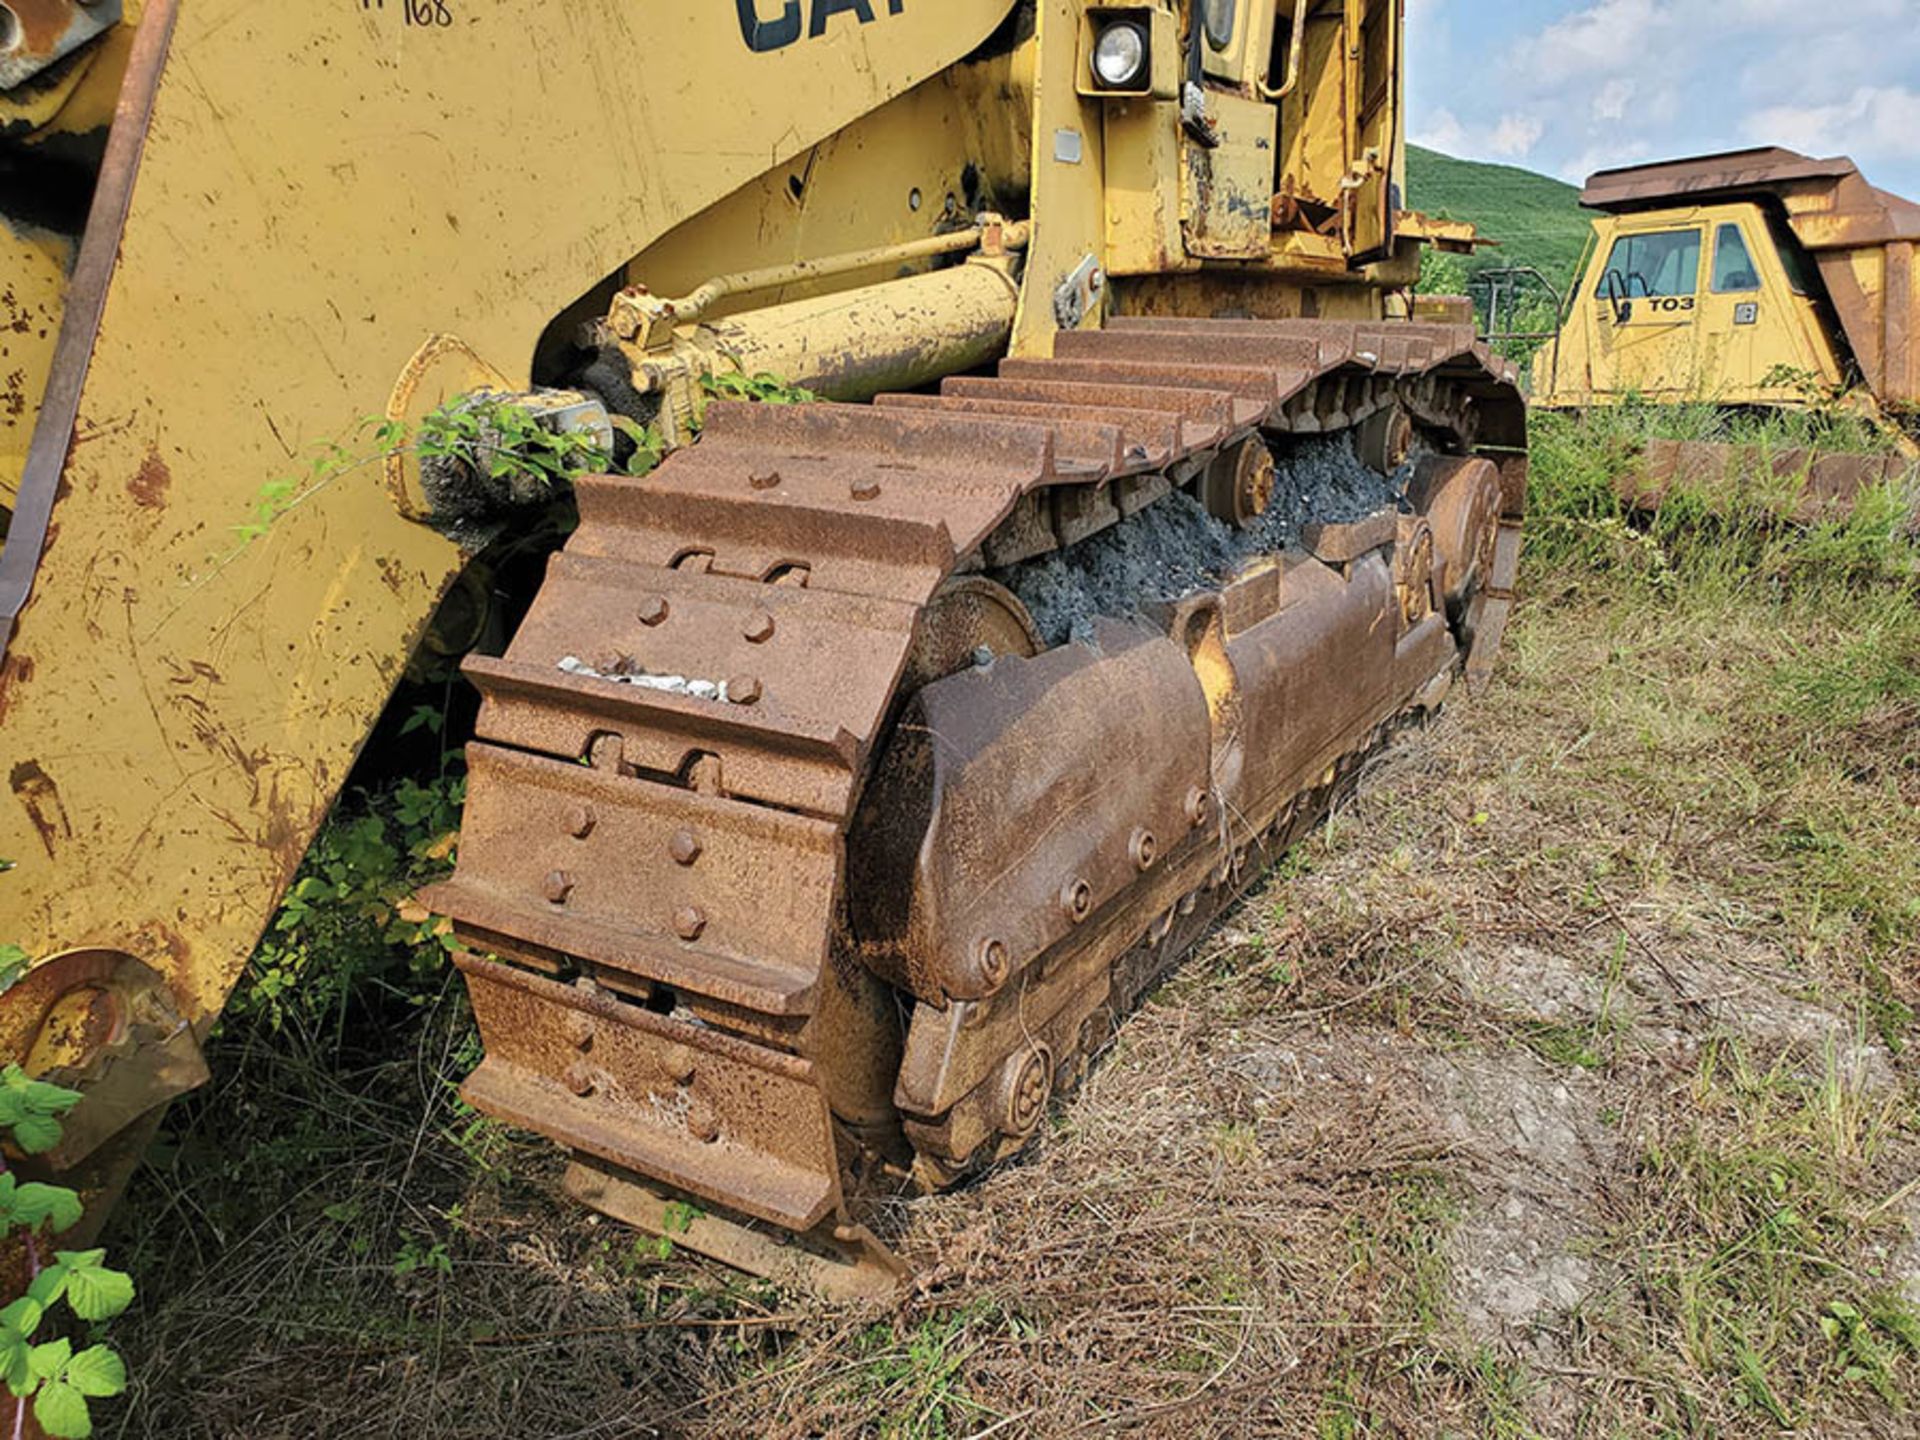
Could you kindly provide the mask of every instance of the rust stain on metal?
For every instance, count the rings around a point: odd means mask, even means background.
[[[1615,487],[1624,503],[1645,510],[1658,510],[1675,491],[1687,492],[1719,505],[1766,509],[1795,524],[1811,525],[1852,515],[1864,493],[1912,479],[1915,465],[1903,456],[1821,452],[1801,447],[1768,452],[1756,447],[1718,443],[1657,440],[1644,445],[1638,463],[1618,476]],[[1920,504],[1908,520],[1909,529],[1920,525]]]
[[[157,510],[165,508],[172,483],[170,470],[156,449],[150,449],[136,473],[127,483],[127,493],[140,507]]]
[[[23,687],[32,680],[35,668],[32,657],[22,654],[15,654],[0,660],[0,723],[4,720],[15,693],[16,687]]]
[[[18,762],[10,772],[10,789],[25,809],[49,857],[57,858],[57,844],[72,837],[72,828],[55,783],[37,760]]]

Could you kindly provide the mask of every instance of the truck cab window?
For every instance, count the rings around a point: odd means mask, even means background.
[[[1738,224],[1727,223],[1719,226],[1716,236],[1712,288],[1714,294],[1751,293],[1760,289],[1760,281],[1748,247]]]
[[[1691,296],[1697,292],[1702,241],[1699,229],[1622,236],[1615,244],[1597,290],[1598,298],[1624,300],[1648,297]]]

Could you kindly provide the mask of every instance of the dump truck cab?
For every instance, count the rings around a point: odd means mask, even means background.
[[[1745,202],[1627,216],[1608,216],[1595,221],[1588,266],[1573,294],[1559,338],[1542,354],[1535,371],[1547,403],[1580,407],[1635,395],[1657,401],[1709,400],[1730,405],[1790,405],[1806,401],[1809,381],[1828,391],[1846,388],[1846,357],[1834,342],[1828,307],[1819,298],[1817,275],[1802,248],[1755,203]]]
[[[1668,404],[1694,401],[1734,406],[1794,406],[1860,389],[1891,410],[1910,407],[1916,398],[1909,333],[1913,308],[1913,246],[1920,233],[1920,208],[1869,186],[1847,159],[1818,161],[1771,148],[1599,173],[1588,181],[1581,203],[1599,212],[1581,275],[1566,303],[1559,335],[1542,350],[1533,367],[1536,402],[1552,408],[1578,408],[1636,397]]]

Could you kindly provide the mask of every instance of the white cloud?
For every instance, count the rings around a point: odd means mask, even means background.
[[[1411,138],[1417,144],[1461,157],[1516,161],[1528,157],[1546,129],[1544,122],[1537,116],[1522,112],[1508,112],[1483,125],[1466,125],[1452,111],[1443,109],[1434,112],[1412,128]]]
[[[1592,106],[1592,116],[1596,121],[1609,122],[1622,120],[1638,89],[1636,82],[1626,77],[1615,77],[1602,86],[1595,95]]]
[[[1756,143],[1777,144],[1822,155],[1857,149],[1866,153],[1913,148],[1920,140],[1920,93],[1902,86],[1865,86],[1842,102],[1810,106],[1778,105],[1759,110],[1747,118],[1747,131]]]
[[[1487,138],[1486,145],[1492,154],[1506,158],[1522,158],[1530,153],[1545,131],[1544,123],[1533,115],[1511,113],[1502,116]]]
[[[1594,169],[1761,144],[1853,156],[1876,184],[1920,198],[1920,0],[1849,0],[1846,5],[1813,6],[1802,0],[1589,0],[1465,9],[1451,0],[1422,0],[1409,8],[1414,134],[1420,143],[1470,158],[1516,161],[1578,181]]]

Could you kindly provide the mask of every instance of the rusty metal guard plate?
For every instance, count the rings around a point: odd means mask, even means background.
[[[827,1107],[807,1061],[649,1012],[606,995],[573,988],[483,959],[461,956],[488,1055],[462,1091],[476,1108],[618,1165],[658,1177],[680,1189],[796,1231],[810,1230],[835,1209],[839,1199],[838,1165]]]

